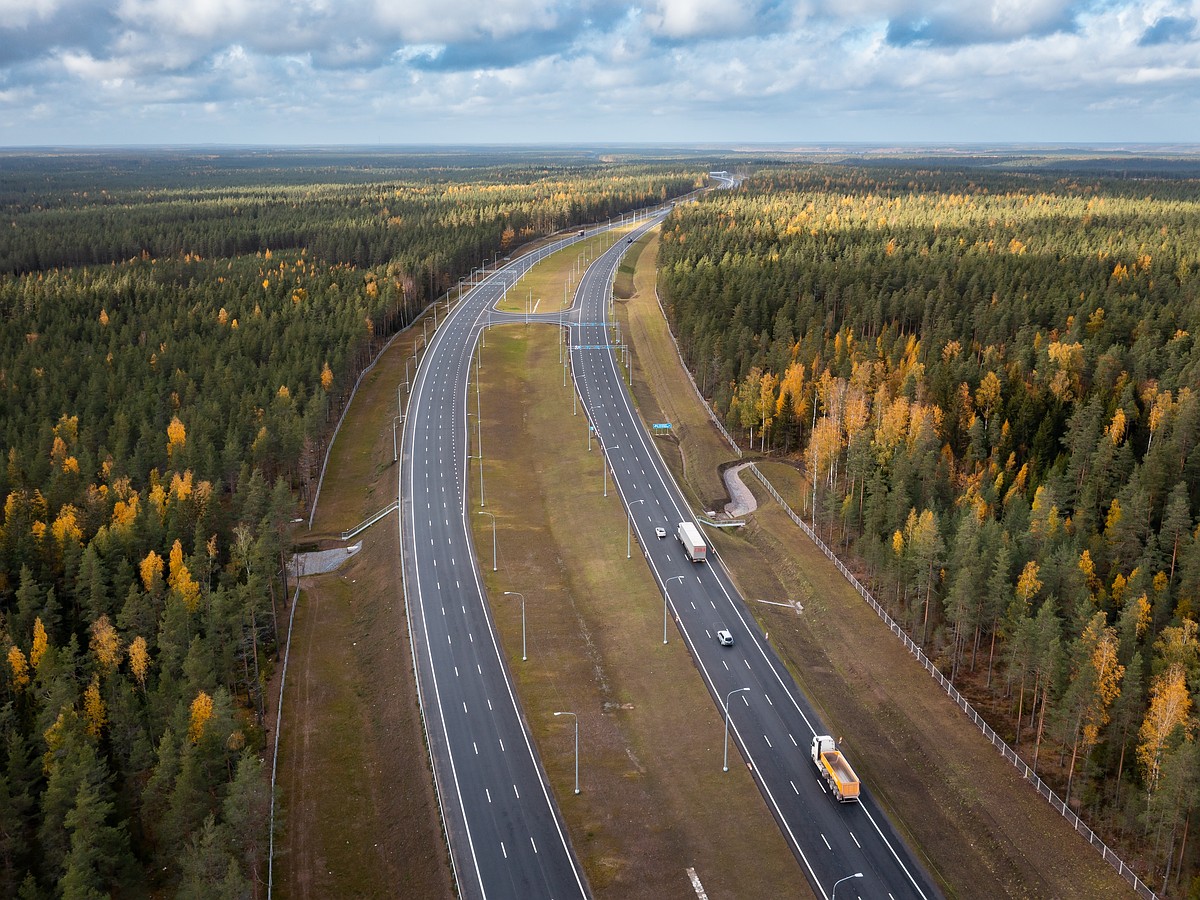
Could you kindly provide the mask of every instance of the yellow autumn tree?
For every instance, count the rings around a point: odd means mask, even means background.
[[[72,504],[65,504],[60,510],[57,517],[51,526],[51,533],[60,544],[64,544],[68,541],[78,543],[82,540],[82,531],[78,519],[78,511]]]
[[[33,641],[30,653],[30,662],[34,669],[36,670],[48,648],[48,636],[40,616],[35,619],[33,634]]]
[[[1043,587],[1043,583],[1038,578],[1040,570],[1038,564],[1031,560],[1025,565],[1017,582],[1016,594],[1027,607],[1031,598],[1037,595]]]
[[[1084,549],[1081,553],[1078,565],[1079,570],[1084,578],[1087,589],[1094,600],[1103,584],[1096,574],[1095,566],[1088,549]]]
[[[164,559],[152,549],[143,559],[139,565],[140,573],[144,588],[148,592],[152,592],[162,579],[164,568]]]
[[[334,376],[327,361],[323,365],[320,377],[320,382],[323,389],[327,391],[331,388],[334,380]]]
[[[141,688],[145,690],[145,680],[148,673],[150,661],[147,645],[145,639],[139,635],[129,644],[128,657],[131,671]]]
[[[210,695],[201,690],[192,703],[190,709],[190,718],[188,730],[188,737],[192,744],[197,744],[202,739],[208,722],[213,718],[214,710],[213,701]]]
[[[170,553],[170,564],[168,582],[171,589],[176,592],[185,605],[189,612],[194,612],[199,605],[200,593],[199,584],[193,579],[188,568],[183,560],[183,552],[180,540],[175,540]]]
[[[1146,715],[1139,731],[1137,757],[1145,772],[1149,794],[1156,788],[1163,755],[1171,735],[1181,728],[1185,739],[1190,740],[1192,730],[1190,720],[1191,701],[1187,687],[1184,669],[1181,665],[1174,664],[1153,679],[1150,690],[1150,700]]]
[[[9,650],[7,656],[14,688],[18,691],[22,691],[30,683],[29,664],[24,654],[19,647],[12,645]]]
[[[125,499],[118,499],[114,505],[112,517],[112,526],[118,531],[124,531],[133,525],[138,515],[140,507],[139,494],[135,491],[129,493]]]
[[[173,455],[175,451],[183,448],[186,444],[186,428],[177,415],[173,417],[167,429],[168,443],[167,449],[169,458]]]
[[[99,739],[106,721],[106,708],[100,693],[99,680],[99,675],[95,674],[85,690],[83,700],[86,725],[86,732],[95,739]]]
[[[91,626],[90,648],[95,655],[101,671],[106,674],[112,672],[120,664],[122,653],[121,640],[116,629],[112,624],[107,615],[102,615]]]
[[[1116,411],[1110,424],[1106,430],[1113,445],[1118,447],[1124,439],[1127,427],[1127,418],[1123,409],[1119,408]]]
[[[1000,401],[1001,390],[1000,379],[995,372],[987,372],[979,381],[979,385],[976,391],[976,407],[983,418],[984,427],[988,427],[988,422],[991,418],[991,414],[995,412],[997,405]]]

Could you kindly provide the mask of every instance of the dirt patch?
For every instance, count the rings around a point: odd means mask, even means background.
[[[373,897],[450,898],[454,892],[416,697],[399,566],[399,541],[395,516],[388,516],[354,539],[363,549],[333,574],[305,578],[295,620],[281,735],[279,793],[282,827],[276,864],[276,886],[282,898]],[[392,417],[411,341],[401,336],[363,382],[334,447],[312,533],[299,532],[295,539],[319,547],[338,543],[331,539],[395,499],[397,471],[392,461]]]

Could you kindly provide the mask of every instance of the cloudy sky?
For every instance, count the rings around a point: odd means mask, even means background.
[[[1200,142],[1200,0],[510,0],[0,0],[0,146],[213,143],[303,144],[605,142],[718,142],[727,143]]]

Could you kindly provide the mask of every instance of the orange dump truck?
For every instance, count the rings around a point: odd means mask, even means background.
[[[836,748],[834,739],[828,735],[815,735],[811,745],[811,755],[818,772],[824,779],[839,802],[855,802],[859,801],[860,785],[858,778],[845,758]]]

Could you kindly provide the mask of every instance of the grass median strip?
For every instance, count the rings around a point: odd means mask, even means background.
[[[713,896],[807,896],[808,884],[741,760],[722,773],[723,721],[672,623],[667,646],[662,645],[663,599],[635,543],[631,560],[626,558],[626,514],[612,485],[604,498],[600,448],[587,449],[586,419],[572,414],[571,387],[563,388],[553,328],[496,327],[489,336],[481,373],[487,511],[495,515],[499,572],[491,573],[491,519],[473,515],[475,541],[507,659],[519,689],[525,713],[580,858],[597,897],[695,897],[687,869],[693,868]],[[571,711],[579,716],[581,795],[574,796],[573,722],[555,711]],[[528,661],[522,661],[521,604],[516,592],[525,597]]]

